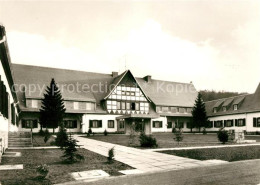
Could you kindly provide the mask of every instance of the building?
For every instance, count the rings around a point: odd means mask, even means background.
[[[153,132],[170,132],[174,126],[179,126],[189,130],[188,127],[191,120],[191,110],[197,96],[197,91],[192,83],[179,83],[167,81],[154,80],[151,76],[146,76],[142,78],[137,78],[128,70],[119,75],[116,71],[111,74],[104,74],[52,68],[24,65],[13,64],[18,99],[20,109],[18,131],[30,131],[37,132],[40,130],[39,117],[39,110],[41,106],[41,100],[46,87],[50,85],[51,78],[54,78],[59,87],[65,102],[66,112],[64,122],[69,132],[79,132],[86,133],[90,127],[94,133],[100,133],[107,129],[108,132],[129,133],[133,124],[136,130],[143,131],[149,134]]]
[[[11,131],[15,130],[17,121],[18,121],[17,103],[17,99],[15,91],[15,88],[14,91],[12,89],[14,86],[13,74],[10,57],[6,38],[6,34],[4,26],[0,25],[0,59],[1,63],[0,68],[0,162],[1,160],[1,155],[5,150],[8,146],[8,132]]]
[[[231,130],[236,130],[245,131],[248,133],[253,133],[260,132],[260,82],[254,94],[249,94],[232,97],[205,102],[206,110],[211,124],[208,130],[213,131],[217,131],[219,128],[224,127],[228,130],[233,129]]]

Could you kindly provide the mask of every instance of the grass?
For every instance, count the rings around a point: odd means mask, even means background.
[[[31,184],[36,185],[49,184],[62,183],[75,180],[68,174],[72,172],[99,169],[103,170],[113,176],[121,175],[118,171],[132,168],[115,160],[113,164],[108,164],[106,157],[100,155],[85,149],[78,149],[80,154],[84,155],[85,160],[77,163],[71,164],[67,164],[63,163],[61,157],[64,153],[59,149],[42,149],[40,150],[7,150],[10,151],[18,151],[22,153],[22,157],[16,157],[12,158],[2,157],[2,164],[24,164],[24,170],[12,170],[0,171],[0,180],[3,185],[12,185],[14,184],[25,185]],[[39,179],[39,176],[36,171],[37,166],[41,164],[47,164],[50,168],[49,172],[50,174],[48,180]]]
[[[49,140],[45,143],[44,141],[44,137],[39,135],[40,134],[33,134],[33,146],[52,146],[51,143],[52,142],[56,141],[55,140],[55,138],[52,134]]]
[[[161,153],[167,153],[165,154],[175,155],[179,156],[184,157],[201,160],[205,160],[216,159],[228,161],[230,162],[235,161],[245,160],[252,159],[260,159],[260,146],[242,146],[240,147],[232,147],[218,148],[204,149],[184,150],[175,150],[161,151]]]
[[[156,138],[158,146],[158,148],[170,148],[181,147],[202,146],[223,145],[218,141],[217,137],[217,134],[205,134],[207,135],[199,134],[183,134],[183,140],[179,144],[173,139],[174,135],[171,133],[153,133],[152,136]],[[130,146],[128,145],[129,139],[129,135],[110,135],[106,136],[102,135],[97,135],[97,134],[93,136],[88,137],[91,139],[95,139],[101,141],[117,144],[125,146]],[[246,139],[250,139],[257,140],[257,142],[260,142],[260,137],[258,136],[246,136]],[[131,146],[136,147],[140,147],[139,138],[139,136],[136,136],[135,143]],[[229,144],[234,144],[232,143],[226,143]]]

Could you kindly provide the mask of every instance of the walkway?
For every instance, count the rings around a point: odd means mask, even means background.
[[[108,150],[114,147],[115,155],[115,160],[119,161],[139,170],[143,172],[148,172],[168,170],[175,170],[184,169],[203,166],[207,166],[224,162],[225,161],[212,160],[206,161],[202,161],[191,159],[165,154],[147,150],[144,150],[123,146],[109,143],[95,140],[81,137],[78,135],[74,135],[74,138],[80,142],[78,143],[81,147],[102,155],[107,157],[108,153]]]

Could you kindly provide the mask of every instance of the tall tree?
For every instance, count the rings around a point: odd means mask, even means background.
[[[42,105],[40,111],[40,119],[41,129],[43,127],[53,128],[53,132],[54,134],[54,129],[58,127],[59,124],[61,124],[64,115],[66,110],[64,105],[64,101],[60,92],[60,91],[57,86],[54,79],[52,78],[49,88],[48,86],[44,95],[44,99],[42,101]]]
[[[207,127],[208,121],[205,108],[205,104],[202,99],[202,97],[200,93],[198,93],[197,100],[196,98],[195,102],[192,112],[192,122],[193,126],[199,128],[199,133],[201,128],[202,127]]]

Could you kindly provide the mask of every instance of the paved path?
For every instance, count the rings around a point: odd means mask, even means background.
[[[81,147],[102,155],[107,157],[108,150],[114,147],[115,155],[116,160],[126,164],[144,172],[148,172],[168,170],[175,170],[184,169],[203,166],[207,166],[215,164],[218,164],[219,161],[215,160],[206,161],[202,161],[191,159],[160,153],[152,151],[138,149],[119,145],[109,143],[95,140],[81,137],[78,135],[74,135],[74,138],[80,142],[78,143]]]

